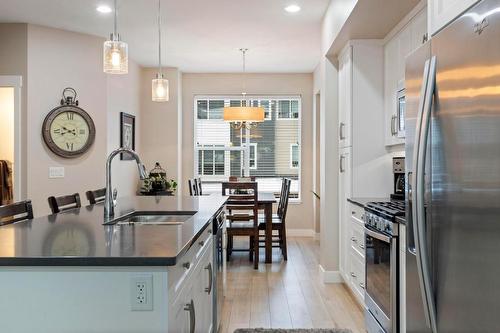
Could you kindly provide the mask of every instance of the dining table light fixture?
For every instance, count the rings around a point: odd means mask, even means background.
[[[113,33],[110,34],[110,39],[104,42],[103,49],[103,72],[110,74],[128,74],[128,44],[121,40],[120,35],[117,31],[117,0],[114,0],[114,28]]]
[[[152,101],[157,102],[165,102],[169,101],[169,80],[165,79],[162,71],[161,44],[161,0],[158,0],[158,71],[155,78],[152,81]]]
[[[241,106],[236,106],[224,107],[223,113],[223,117],[224,121],[229,122],[234,129],[240,129],[244,128],[249,129],[256,127],[258,123],[263,122],[264,120],[264,109],[261,107],[247,106],[246,93],[246,52],[249,50],[246,48],[241,48],[240,51],[242,53],[243,63],[243,82],[242,99]]]

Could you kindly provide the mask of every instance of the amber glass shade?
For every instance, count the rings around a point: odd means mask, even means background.
[[[243,123],[262,122],[264,121],[264,109],[261,107],[253,107],[243,106],[241,107],[225,107],[223,117],[224,121],[233,122]]]

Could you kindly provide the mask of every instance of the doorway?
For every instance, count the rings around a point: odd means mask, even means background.
[[[21,192],[21,108],[21,91],[22,81],[20,76],[0,76],[0,177],[0,206],[21,200],[22,196]]]

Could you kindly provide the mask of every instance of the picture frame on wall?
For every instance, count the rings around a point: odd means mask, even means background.
[[[135,151],[135,116],[124,112],[120,112],[120,147],[124,148],[128,148]],[[130,154],[122,153],[120,157],[121,160],[131,160],[134,158]]]

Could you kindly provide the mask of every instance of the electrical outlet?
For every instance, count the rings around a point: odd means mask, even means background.
[[[65,176],[65,168],[63,167],[49,167],[49,177],[50,179],[59,178],[64,178]]]
[[[131,311],[153,311],[153,278],[152,274],[146,274],[144,275],[135,275],[131,276]]]

